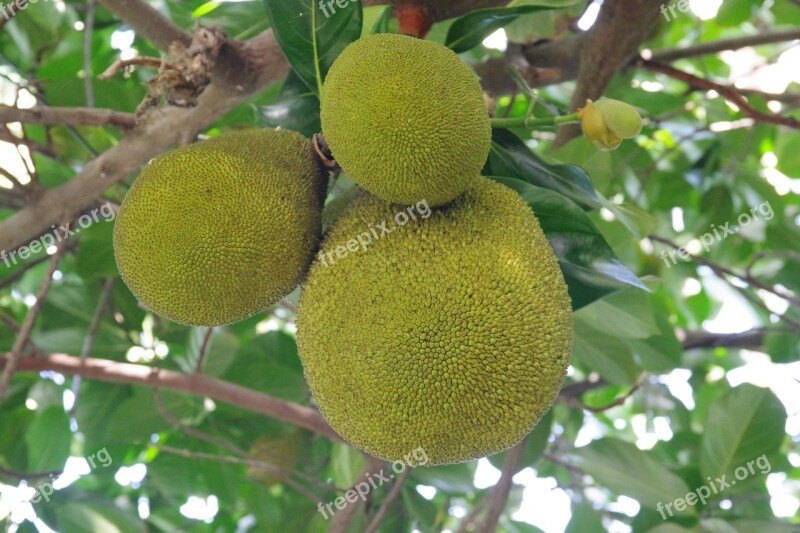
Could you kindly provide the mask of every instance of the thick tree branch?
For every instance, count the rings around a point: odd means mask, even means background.
[[[284,77],[289,69],[270,30],[245,43],[231,43],[221,55],[219,72],[215,72],[214,80],[199,98],[198,105],[192,108],[171,107],[153,111],[141,119],[139,125],[128,133],[118,144],[87,164],[73,179],[61,186],[45,191],[37,202],[0,223],[0,250],[10,250],[35,238],[50,226],[72,218],[97,198],[109,187],[136,171],[139,167],[176,144],[185,144],[194,139],[197,133],[258,90]]]
[[[333,440],[340,441],[341,437],[328,425],[316,410],[276,398],[220,380],[194,374],[190,375],[146,366],[93,358],[83,359],[63,354],[53,354],[34,358],[26,358],[18,362],[18,371],[38,372],[49,370],[68,375],[80,375],[84,378],[108,382],[134,384],[183,392],[225,402],[237,407],[265,415],[290,424],[310,430]],[[9,354],[3,354],[0,358],[0,368],[4,368],[9,362]]]
[[[173,23],[143,0],[99,0],[101,4],[118,17],[134,30],[136,34],[150,41],[163,51],[168,53],[171,43],[178,41],[187,46],[191,41],[191,36]]]
[[[585,105],[587,99],[595,100],[599,98],[612,78],[636,53],[641,43],[648,39],[658,23],[661,16],[651,0],[617,0],[604,3],[595,23],[581,42],[581,46],[576,89],[570,101],[570,110],[574,111]],[[554,146],[561,146],[582,132],[577,124],[560,127]]]
[[[0,123],[7,123],[16,122],[38,124],[61,125],[67,124],[74,125],[94,125],[98,126],[111,125],[126,128],[133,128],[136,124],[136,117],[131,114],[105,109],[83,108],[56,108],[40,107],[28,109],[22,109],[0,104]]]

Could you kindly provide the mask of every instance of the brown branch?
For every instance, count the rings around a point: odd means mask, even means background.
[[[558,397],[558,402],[577,409],[582,409],[592,413],[600,413],[624,404],[640,387],[643,381],[644,380],[640,378],[631,388],[629,391],[622,396],[605,405],[594,407],[588,405],[578,400],[580,396],[576,397],[560,394]]]
[[[163,51],[168,53],[171,43],[178,41],[187,46],[191,41],[191,36],[173,23],[145,1],[141,0],[99,0],[102,5],[133,29],[136,34],[150,41]]]
[[[601,96],[614,75],[634,57],[640,45],[651,36],[661,17],[652,0],[618,0],[611,2],[604,2],[594,26],[586,32],[586,37],[581,43],[576,89],[570,100],[570,109],[574,111],[585,105],[587,99],[596,100]],[[554,146],[558,147],[581,134],[580,126],[573,124],[559,128]]]
[[[111,125],[123,128],[133,128],[136,124],[136,117],[131,114],[106,109],[84,108],[74,108],[40,107],[28,109],[21,109],[0,104],[0,123],[9,123],[14,122],[56,125],[93,125],[98,126]]]
[[[744,332],[729,334],[712,333],[705,331],[693,331],[679,332],[684,350],[700,348],[714,348],[718,347],[735,348],[748,348],[752,349],[759,348],[763,346],[765,336],[768,331],[763,328],[755,328]]]
[[[390,492],[374,517],[365,530],[365,533],[376,533],[380,525],[387,516],[389,510],[399,495],[404,484],[411,471],[411,468],[406,468],[395,480]]]
[[[337,511],[332,520],[328,532],[331,533],[345,533],[351,521],[355,518],[357,511],[361,508],[362,500],[360,499],[353,502],[348,501],[347,505],[342,509]],[[358,483],[362,482],[363,479],[384,468],[386,463],[371,456],[365,454],[365,466],[361,473],[357,478],[356,484],[350,490],[354,491]],[[371,497],[372,491],[365,497],[368,501]]]
[[[636,62],[636,66],[664,74],[684,82],[694,88],[709,91],[715,91],[721,95],[727,100],[739,107],[742,113],[756,121],[781,125],[800,130],[800,121],[791,117],[785,117],[762,112],[750,105],[744,97],[731,87],[719,84],[680,70],[666,64],[641,58]]]
[[[85,335],[80,354],[80,358],[84,360],[89,356],[98,330],[102,322],[102,319],[109,302],[112,290],[114,286],[116,278],[112,277],[104,281],[97,307]],[[80,375],[76,375],[73,380],[72,386],[73,400],[73,404],[70,409],[70,414],[74,414],[77,408],[81,384],[82,379]]]
[[[208,349],[210,345],[210,340],[213,333],[214,329],[213,327],[208,327],[203,337],[202,342],[199,349],[199,353],[195,369],[195,373],[202,374],[203,365]]]
[[[686,252],[690,259],[696,263],[709,267],[716,275],[724,279],[726,275],[736,278],[752,286],[766,291],[790,302],[795,305],[800,306],[800,298],[782,291],[778,291],[776,287],[763,282],[752,276],[747,274],[741,274],[707,259],[703,257]],[[667,245],[676,250],[684,250],[681,246],[666,238],[652,234],[647,237],[653,241],[659,242]]]
[[[328,425],[317,411],[311,408],[282,400],[224,381],[203,376],[182,374],[177,372],[140,365],[93,358],[82,361],[77,357],[61,354],[52,354],[39,357],[22,359],[19,363],[18,370],[28,372],[38,372],[50,370],[69,375],[81,375],[85,379],[91,379],[108,382],[133,384],[183,392],[224,402],[234,406],[271,417],[283,422],[307,429],[335,441],[342,441],[341,437]],[[2,354],[0,358],[0,369],[9,363],[9,354]]]
[[[503,467],[500,479],[493,489],[491,495],[491,500],[483,526],[482,531],[495,531],[506,504],[513,483],[512,479],[517,470],[518,465],[525,448],[526,439],[524,439],[509,450]]]
[[[188,435],[203,441],[228,450],[240,457],[247,457],[247,453],[237,447],[233,444],[221,438],[202,432],[184,424],[177,419],[168,409],[164,404],[161,397],[160,391],[157,387],[153,389],[154,400],[159,413],[170,425]]]
[[[45,297],[50,288],[53,275],[59,264],[63,251],[63,246],[57,245],[57,251],[52,256],[39,288],[35,296],[35,302],[28,311],[23,322],[14,344],[3,365],[3,374],[0,380],[0,405],[2,405],[12,378],[18,367],[22,368],[20,359],[31,334],[36,320],[44,302]]]
[[[102,73],[97,78],[105,80],[111,78],[119,72],[126,69],[131,66],[144,66],[159,69],[165,64],[161,59],[146,57],[137,57],[125,60],[121,59],[117,60]]]
[[[241,465],[264,469],[282,481],[302,494],[311,501],[315,503],[319,501],[319,496],[297,482],[291,479],[286,470],[272,464],[245,458],[239,458],[235,457],[197,452],[186,450],[165,445],[153,445],[153,447],[162,452],[191,459],[205,460],[231,464]]]
[[[800,39],[800,29],[793,29],[720,40],[682,48],[669,49],[652,52],[652,56],[648,58],[654,61],[669,62],[681,59],[713,54],[723,51],[740,49],[746,47],[783,42]]]
[[[60,476],[63,472],[62,470],[58,470],[43,472],[38,472],[28,473],[9,470],[4,468],[0,468],[0,475],[1,475],[13,478],[17,480],[27,480],[44,478],[53,476],[54,477]]]
[[[0,222],[0,250],[12,249],[18,244],[28,242],[52,224],[70,219],[84,209],[112,185],[127,177],[148,161],[175,145],[190,142],[201,131],[218,118],[257,91],[282,78],[288,73],[288,67],[270,30],[245,43],[231,42],[223,48],[211,85],[200,95],[197,106],[190,108],[169,107],[151,112],[115,146],[85,165],[77,175],[63,185],[44,191],[37,202]]]

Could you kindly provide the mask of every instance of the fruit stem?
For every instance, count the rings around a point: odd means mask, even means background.
[[[543,126],[552,126],[579,122],[578,112],[568,115],[552,117],[535,118],[531,116],[508,118],[492,118],[491,123],[493,128],[521,128],[534,129]]]

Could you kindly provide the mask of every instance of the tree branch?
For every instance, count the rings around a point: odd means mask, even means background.
[[[792,28],[793,29],[720,40],[682,48],[669,49],[653,52],[649,59],[662,62],[670,62],[680,59],[713,54],[723,51],[740,49],[746,47],[782,42],[800,39],[800,29]]]
[[[282,78],[288,73],[288,67],[270,30],[245,43],[231,43],[219,57],[219,69],[210,85],[198,99],[198,105],[192,108],[171,107],[152,111],[115,146],[88,163],[72,180],[58,187],[46,190],[36,202],[0,223],[0,250],[9,250],[38,236],[51,225],[70,219],[84,209],[109,187],[125,178],[148,161],[175,145],[188,143],[202,130],[219,117],[257,91]]]
[[[336,441],[342,441],[341,437],[328,425],[316,410],[269,396],[228,382],[195,374],[191,375],[146,366],[93,358],[88,358],[82,362],[79,358],[63,354],[53,354],[34,358],[27,358],[19,361],[18,371],[37,372],[49,370],[68,375],[80,375],[86,379],[93,379],[106,382],[126,383],[184,392],[190,394],[207,397],[274,418],[283,422],[307,429]],[[0,369],[9,364],[9,354],[3,354],[0,358]]]
[[[406,468],[396,479],[389,493],[371,522],[369,524],[364,533],[376,533],[382,522],[387,516],[389,510],[399,495],[404,484],[411,471],[410,468]]]
[[[57,244],[57,251],[52,256],[50,262],[35,297],[35,302],[28,311],[13,345],[12,350],[3,365],[3,374],[0,380],[0,406],[3,402],[12,378],[18,367],[21,367],[20,361],[25,347],[33,330],[34,325],[43,304],[46,295],[51,285],[53,275],[59,264],[63,251],[63,246]]]
[[[329,533],[345,533],[349,524],[354,518],[358,510],[361,508],[362,500],[357,500],[352,503],[348,501],[348,504],[334,515],[328,530]],[[377,471],[379,471],[384,467],[386,463],[374,457],[364,454],[366,459],[364,468],[361,473],[357,478],[356,485]],[[367,501],[371,498],[372,491],[366,497]],[[350,490],[355,490],[355,485]]]
[[[15,122],[39,124],[60,125],[68,124],[75,125],[91,125],[100,126],[111,125],[123,128],[133,128],[136,124],[136,117],[132,114],[124,113],[108,109],[80,108],[58,108],[40,107],[28,109],[22,109],[0,104],[0,123],[8,123]]]
[[[171,44],[176,41],[188,45],[191,41],[191,36],[169,20],[143,0],[99,0],[101,4],[132,28],[136,34],[150,41],[163,51],[168,52]]]
[[[584,106],[587,99],[597,100],[602,95],[611,79],[634,57],[641,43],[648,39],[657,25],[661,16],[651,0],[617,0],[613,2],[604,2],[597,19],[592,28],[588,30],[581,46],[576,89],[570,101],[570,110],[575,111],[580,107]],[[559,128],[554,146],[558,147],[581,134],[580,125],[569,125]]]
[[[745,98],[732,87],[719,84],[680,70],[666,64],[641,58],[636,62],[637,66],[656,72],[662,73],[686,83],[694,88],[709,91],[715,91],[739,108],[743,114],[757,121],[785,126],[796,129],[800,129],[800,121],[791,117],[786,117],[763,112],[750,105]]]
[[[525,448],[526,439],[524,439],[509,450],[502,471],[500,479],[492,491],[489,507],[482,531],[495,531],[506,504],[513,483],[512,479],[516,471],[520,460]]]

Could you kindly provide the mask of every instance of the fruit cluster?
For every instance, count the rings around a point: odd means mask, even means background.
[[[226,134],[158,158],[143,171],[124,200],[115,229],[115,253],[122,277],[144,305],[167,318],[191,325],[219,326],[249,317],[303,284],[297,320],[299,353],[310,389],[323,416],[343,438],[376,457],[394,461],[421,447],[429,464],[460,462],[498,452],[520,441],[549,408],[562,385],[568,363],[572,332],[571,302],[557,260],[532,212],[513,190],[480,176],[491,146],[491,126],[478,79],[453,51],[437,44],[405,36],[382,34],[355,41],[337,58],[326,78],[321,101],[322,131],[336,163],[361,187],[322,237],[320,224],[328,178],[307,140],[290,131],[262,130]],[[415,218],[363,251],[331,265],[319,260],[366,229],[421,201],[432,207],[430,216]]]

